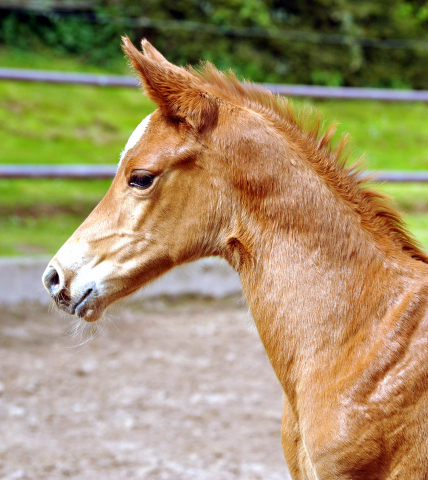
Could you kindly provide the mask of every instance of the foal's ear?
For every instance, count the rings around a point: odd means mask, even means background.
[[[142,49],[145,56],[158,63],[161,63],[173,69],[180,70],[184,70],[172,64],[146,39],[144,38],[141,42]]]
[[[166,59],[148,40],[144,38],[141,42],[141,45],[144,55],[150,59],[156,62],[164,65],[181,74],[187,74],[189,78],[194,78],[192,74],[184,69],[173,64]]]
[[[197,130],[201,131],[211,127],[216,123],[218,114],[218,99],[211,95],[202,88],[195,77],[185,70],[169,63],[149,42],[144,41],[143,45],[145,55],[138,51],[128,37],[123,37],[123,49],[130,61],[131,65],[142,81],[145,91],[149,98],[156,102],[164,113],[171,118],[184,121]]]

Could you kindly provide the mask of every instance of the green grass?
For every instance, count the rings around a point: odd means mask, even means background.
[[[117,163],[120,152],[130,134],[138,123],[154,109],[154,105],[149,101],[136,89],[98,87],[2,81],[0,85],[0,117],[1,163],[26,164]]]
[[[424,214],[421,213],[417,214],[408,214],[403,216],[407,224],[409,229],[413,234],[418,241],[425,247],[425,250],[428,250],[428,214],[426,213]]]
[[[420,243],[428,250],[428,184],[418,183],[385,183],[376,187],[381,191],[388,196],[393,199],[394,206],[400,211],[409,229]]]
[[[81,222],[81,216],[69,214],[58,214],[51,216],[42,215],[36,216],[31,216],[27,215],[23,216],[14,215],[0,218],[0,237],[1,255],[7,256],[20,255],[47,254],[55,252],[69,237]]]
[[[347,106],[342,104],[335,108],[330,104],[329,115],[333,112],[337,119],[344,118],[342,127],[351,133],[354,141],[361,153],[367,152],[368,165],[373,169],[398,169],[405,170],[428,169],[428,163],[428,105],[424,103],[407,104],[403,103],[386,104],[379,102],[353,102]]]
[[[136,89],[113,88],[0,81],[0,163],[7,164],[117,164],[120,153],[130,134],[138,123],[156,107]],[[110,181],[20,180],[0,180],[0,255],[16,255],[26,253],[54,253],[82,221],[106,192]],[[370,101],[300,101],[296,104],[309,103],[324,112],[327,123],[339,121],[338,133],[350,132],[356,157],[365,152],[367,168],[379,170],[406,169],[428,169],[428,104],[386,103]],[[397,200],[398,206],[404,211],[411,230],[428,247],[428,185],[409,184],[403,185],[392,184],[381,187]],[[71,58],[49,57],[39,53],[32,56],[0,50],[0,65],[27,68],[38,68],[74,71],[100,71],[100,69],[77,63]]]
[[[393,103],[369,101],[348,101],[337,100],[329,101],[307,102],[323,112],[327,123],[338,122],[338,135],[348,132],[351,136],[351,143],[356,157],[366,154],[366,163],[369,168],[377,170],[407,170],[428,169],[428,103],[413,103],[397,102]]]
[[[0,255],[12,255],[43,254],[54,253],[74,231],[102,198],[110,185],[110,180],[48,180],[44,179],[30,180],[18,180],[0,179]]]

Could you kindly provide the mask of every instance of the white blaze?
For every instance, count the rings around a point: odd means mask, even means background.
[[[150,119],[151,115],[149,115],[140,123],[131,135],[126,144],[125,147],[120,156],[120,163],[128,151],[135,146],[142,137],[150,121]]]

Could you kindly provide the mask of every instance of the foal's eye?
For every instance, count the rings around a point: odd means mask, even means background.
[[[141,171],[135,170],[137,171],[132,172],[131,176],[129,180],[129,186],[134,187],[136,187],[140,189],[145,189],[149,188],[152,184],[156,176],[145,171]]]

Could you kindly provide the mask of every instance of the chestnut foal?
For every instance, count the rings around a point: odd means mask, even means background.
[[[126,144],[115,178],[104,199],[53,258],[44,275],[44,285],[60,308],[89,322],[99,319],[108,305],[140,288],[176,265],[208,256],[222,256],[239,273],[242,286],[268,357],[285,392],[282,442],[288,466],[293,479],[428,479],[428,279],[428,259],[383,197],[361,186],[361,175],[344,166],[344,142],[334,149],[331,143],[334,128],[321,135],[318,120],[312,121],[307,114],[296,117],[289,103],[258,87],[242,83],[206,64],[200,71],[173,66],[145,40],[142,54],[125,37],[123,47],[148,96],[160,107],[142,122]]]

